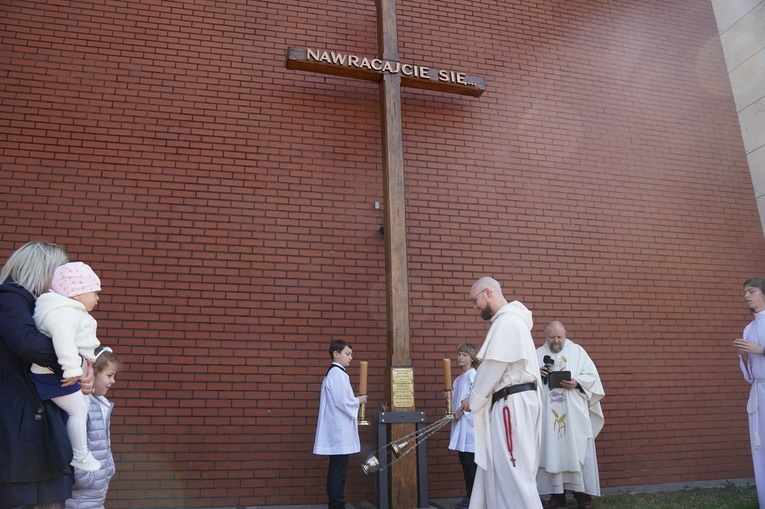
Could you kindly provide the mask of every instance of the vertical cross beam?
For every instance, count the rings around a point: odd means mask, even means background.
[[[390,368],[411,366],[405,213],[404,162],[401,108],[401,76],[397,74],[384,74],[379,84],[381,102],[383,171],[386,267],[387,341]],[[407,509],[418,506],[417,495],[418,490],[416,462],[416,455],[408,455],[391,466],[391,509]],[[378,24],[378,58],[387,61],[399,62],[397,32],[396,9],[395,0],[376,0]],[[412,432],[413,424],[400,423],[391,425],[391,437],[394,442]],[[392,392],[390,373],[386,373],[386,395],[390,396]],[[414,408],[394,408],[395,412]]]
[[[401,77],[397,74],[384,74],[380,82],[382,133],[382,143],[385,229],[386,241],[386,292],[389,354],[392,366],[411,366],[410,349],[405,214],[404,163],[401,109]],[[380,20],[378,27],[381,58],[391,60],[398,60],[395,5],[395,0],[377,0],[378,15]]]

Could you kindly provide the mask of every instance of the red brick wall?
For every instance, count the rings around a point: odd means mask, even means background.
[[[319,387],[328,362],[325,345],[333,336],[352,339],[357,360],[369,361],[370,414],[383,404],[386,329],[382,216],[373,206],[382,196],[378,95],[376,85],[284,69],[286,47],[307,46],[375,56],[375,3],[328,0],[319,4],[299,1],[103,1],[5,2],[0,19],[0,156],[3,195],[0,252],[3,258],[28,239],[63,242],[73,257],[91,263],[104,279],[98,317],[100,338],[128,361],[114,391],[113,443],[119,470],[108,497],[112,509],[322,503],[326,461],[311,454]],[[468,72],[486,78],[487,92],[478,99],[405,89],[403,103],[412,348],[417,405],[433,422],[443,413],[441,360],[465,340],[480,344],[486,327],[466,301],[468,287],[479,275],[492,274],[535,312],[537,341],[545,322],[559,318],[596,361],[604,378],[606,426],[598,440],[602,485],[610,486],[752,477],[744,406],[748,393],[730,346],[749,320],[739,288],[744,278],[765,273],[763,238],[711,6],[708,1],[464,1],[399,0],[399,49],[403,61]],[[446,429],[428,440],[430,495],[460,496],[462,483],[456,454],[447,451]],[[346,493],[350,501],[374,500],[374,482],[356,466],[375,447],[372,429],[362,429],[362,453],[353,459]]]

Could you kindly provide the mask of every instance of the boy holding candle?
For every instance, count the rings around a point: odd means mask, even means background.
[[[367,403],[367,394],[355,397],[346,370],[352,360],[352,350],[348,342],[341,340],[331,340],[329,351],[332,363],[328,370],[321,387],[320,404],[313,454],[330,456],[326,484],[329,509],[345,509],[344,489],[348,466],[349,455],[360,451],[357,417],[360,405]],[[363,375],[361,391],[366,393],[366,376]]]

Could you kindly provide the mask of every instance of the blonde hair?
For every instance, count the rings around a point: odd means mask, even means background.
[[[41,241],[34,241],[26,244],[17,250],[11,255],[0,273],[0,282],[4,283],[9,279],[15,282],[37,297],[48,290],[51,281],[56,268],[69,261],[66,253],[60,245]]]
[[[460,352],[468,354],[472,360],[471,366],[476,369],[480,363],[476,358],[477,353],[477,349],[472,345],[467,343],[463,343],[459,345],[457,350],[458,354]]]

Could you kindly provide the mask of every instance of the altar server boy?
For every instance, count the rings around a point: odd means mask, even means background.
[[[313,454],[329,456],[329,464],[326,482],[329,509],[345,509],[344,489],[350,455],[360,451],[357,417],[360,405],[367,402],[367,395],[355,396],[346,370],[353,359],[351,346],[344,340],[331,340],[329,352],[332,362],[323,381],[321,389],[319,413]]]

